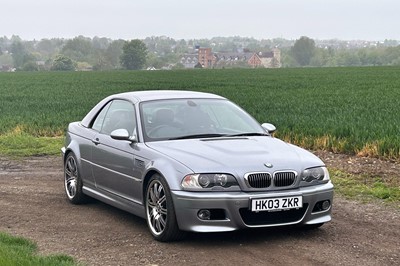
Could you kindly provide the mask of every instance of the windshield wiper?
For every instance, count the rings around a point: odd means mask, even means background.
[[[233,137],[248,136],[270,136],[266,133],[252,132],[249,132],[245,133],[240,133],[236,134],[224,135],[227,137]]]
[[[197,134],[181,136],[177,137],[170,138],[167,140],[173,140],[186,139],[203,138],[223,137],[227,136],[224,134],[209,133],[207,134]]]
[[[167,140],[191,139],[198,138],[205,138],[224,137],[231,137],[250,136],[269,136],[267,133],[247,132],[246,133],[230,134],[219,134],[215,133],[199,134],[188,135],[170,138]]]

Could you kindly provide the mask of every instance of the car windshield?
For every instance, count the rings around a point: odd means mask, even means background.
[[[178,139],[216,137],[225,137],[245,135],[265,135],[266,133],[257,121],[239,107],[228,100],[220,99],[172,99],[168,100],[161,100],[144,102],[140,104],[140,108],[143,132],[145,141],[154,141]]]

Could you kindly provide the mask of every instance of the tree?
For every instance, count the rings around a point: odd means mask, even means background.
[[[25,63],[22,68],[23,71],[38,71],[39,69],[37,64],[35,63],[37,62],[32,61],[28,61],[30,62]]]
[[[57,55],[53,62],[53,64],[51,68],[51,70],[60,71],[71,71],[75,70],[75,67],[73,61],[69,58],[63,55]]]
[[[14,41],[11,46],[11,51],[14,64],[14,67],[18,68],[23,66],[22,65],[26,62],[24,62],[24,58],[27,53],[27,52],[22,42],[18,40],[16,41]]]
[[[120,68],[120,58],[122,54],[122,49],[125,42],[126,41],[119,39],[121,40],[116,40],[111,42],[109,45],[109,46],[105,52],[105,55],[106,59],[114,69],[119,68]]]
[[[72,39],[73,40],[68,40],[64,46],[61,52],[64,55],[76,61],[87,61],[91,54],[93,49],[92,46],[91,40],[92,39],[81,36],[79,36]]]
[[[122,51],[123,49],[123,52],[120,58],[121,65],[125,68],[131,70],[133,70],[142,69],[146,62],[147,53],[147,49],[145,44],[141,41],[137,39],[136,40],[126,41],[123,46]]]
[[[39,41],[36,46],[36,51],[44,55],[51,55],[55,53],[56,53],[58,47],[57,46],[57,40],[55,39],[49,40],[51,39],[43,39]]]
[[[291,50],[293,56],[300,66],[305,66],[310,64],[310,61],[314,54],[315,50],[315,41],[305,36],[302,36],[298,41],[297,39]]]

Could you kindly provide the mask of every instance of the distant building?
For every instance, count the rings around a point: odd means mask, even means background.
[[[15,72],[16,70],[16,69],[9,65],[1,65],[0,67],[0,71],[3,72]]]
[[[194,54],[187,54],[183,55],[180,62],[184,67],[185,68],[193,68],[197,65],[199,61],[198,62],[198,57],[199,57],[197,53],[192,53]]]
[[[247,66],[248,62],[248,61],[253,55],[253,53],[247,52],[241,52],[237,53],[217,53],[215,54],[216,58],[216,62],[215,66],[217,67],[234,66]]]
[[[212,53],[212,48],[197,48],[197,53],[186,54],[182,56],[180,63],[186,68],[193,68],[198,64],[202,66],[202,68],[219,68],[237,66],[257,68],[257,67],[272,68],[281,68],[281,59],[280,50],[276,48],[269,52],[260,52],[256,53],[241,50],[240,52],[224,52]]]
[[[45,61],[36,61],[36,65],[42,67],[46,66],[45,65]]]
[[[255,53],[254,53],[248,62],[249,65],[254,68],[258,67],[273,68],[280,68],[281,66],[281,59],[280,50],[276,48],[274,48],[271,52],[261,53],[263,52]]]
[[[216,61],[216,58],[212,52],[212,49],[210,48],[199,48],[198,51],[198,61],[202,66],[204,68],[212,68],[214,65]]]

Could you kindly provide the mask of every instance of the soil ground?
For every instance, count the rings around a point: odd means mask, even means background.
[[[350,201],[335,195],[332,221],[315,230],[307,230],[296,228],[274,228],[238,231],[229,233],[191,234],[183,241],[170,243],[161,243],[152,239],[144,220],[94,200],[88,204],[76,206],[68,203],[64,194],[62,165],[60,157],[38,157],[15,161],[0,159],[0,231],[28,238],[36,242],[42,254],[64,253],[87,265],[364,265],[400,265],[400,210],[377,202],[368,204]],[[317,154],[331,167],[354,173],[363,173],[400,178],[400,163],[321,152]]]

